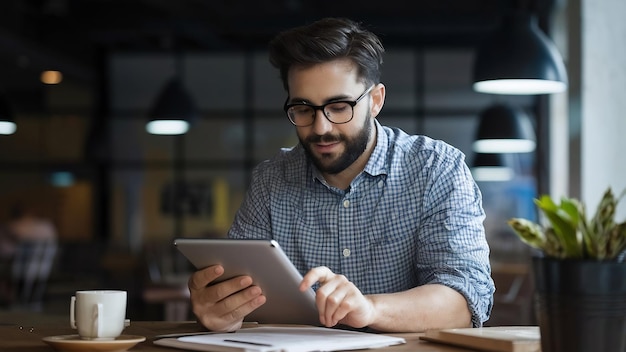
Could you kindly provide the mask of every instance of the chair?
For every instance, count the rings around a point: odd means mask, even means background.
[[[41,310],[42,308],[46,287],[58,248],[56,241],[50,240],[43,241],[26,241],[18,243],[11,265],[11,288],[13,296],[12,301],[13,305],[31,310]]]
[[[159,304],[163,305],[163,319],[166,321],[181,321],[188,320],[190,313],[190,294],[187,285],[187,281],[190,274],[186,267],[182,268],[180,263],[181,255],[175,252],[171,243],[150,243],[145,246],[145,257],[149,281],[144,286],[142,295],[145,302],[151,304]],[[187,266],[186,259],[182,257],[183,263]]]
[[[530,325],[534,324],[534,318],[532,310],[532,284],[529,278],[529,265],[525,263],[516,263],[492,262],[492,277],[496,286],[496,292],[494,295],[494,305],[491,317],[485,326],[510,325]]]

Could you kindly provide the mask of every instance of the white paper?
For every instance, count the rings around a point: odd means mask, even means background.
[[[385,335],[317,327],[260,327],[239,330],[233,333],[213,334],[179,337],[178,341],[242,349],[242,351],[261,352],[273,352],[278,351],[289,352],[329,351],[374,348],[404,343],[405,339]]]

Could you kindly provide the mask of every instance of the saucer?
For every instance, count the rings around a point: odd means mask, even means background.
[[[87,351],[94,352],[98,351],[107,352],[123,352],[134,346],[138,343],[146,340],[146,338],[142,336],[132,335],[121,335],[113,340],[82,340],[78,334],[74,335],[64,335],[45,337],[42,340],[54,348],[59,351]]]

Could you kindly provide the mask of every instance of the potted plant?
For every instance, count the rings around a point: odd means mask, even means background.
[[[532,257],[532,264],[535,287],[535,307],[541,335],[542,352],[607,351],[626,352],[626,261],[626,221],[615,222],[616,207],[624,192],[617,198],[609,187],[604,194],[593,216],[588,218],[584,204],[576,199],[563,197],[558,205],[547,194],[534,201],[545,221],[543,225],[521,218],[512,218],[507,222],[523,242],[537,249],[537,254]]]

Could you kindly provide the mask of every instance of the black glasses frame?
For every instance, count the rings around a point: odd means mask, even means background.
[[[354,100],[338,100],[329,102],[322,105],[315,105],[309,104],[305,102],[295,103],[288,104],[289,98],[288,96],[283,108],[288,118],[292,124],[298,127],[304,127],[312,125],[315,121],[315,117],[318,110],[321,110],[325,118],[330,122],[334,124],[344,124],[349,122],[353,119],[354,115],[354,108],[363,98],[367,96],[376,85],[372,85],[362,93],[359,97]],[[352,110],[351,118],[343,122],[335,122],[330,120],[324,109],[329,105],[336,104],[339,103],[345,103],[351,106]],[[313,109],[313,118],[310,124],[303,125],[299,125],[295,123],[289,115],[288,110],[295,106],[305,106]]]

